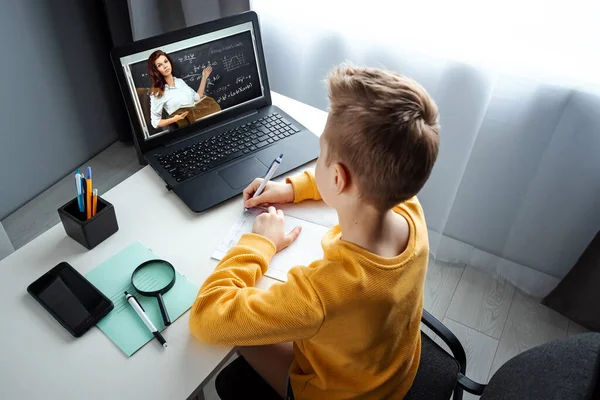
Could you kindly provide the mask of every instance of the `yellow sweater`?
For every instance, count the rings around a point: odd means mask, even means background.
[[[422,314],[424,286],[428,257],[428,237],[423,212],[417,199],[413,198],[395,207],[394,211],[404,216],[411,229],[407,248],[401,255],[390,258],[381,257],[342,239],[339,225],[332,228],[322,239],[324,257],[306,266],[299,266],[290,270],[287,283],[274,284],[266,292],[253,287],[266,270],[276,251],[272,241],[255,234],[246,234],[228,253],[202,287],[192,308],[189,322],[192,335],[208,343],[235,346],[260,345],[294,341],[294,361],[289,372],[295,399],[401,399],[411,386],[418,368],[420,357],[420,319]],[[306,172],[289,180],[294,187],[295,203],[307,199],[320,199],[312,173]]]

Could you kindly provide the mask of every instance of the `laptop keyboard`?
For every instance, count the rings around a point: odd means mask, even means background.
[[[157,159],[178,183],[213,169],[219,165],[260,150],[300,131],[300,129],[276,112],[267,116],[221,133],[205,140],[161,156]]]

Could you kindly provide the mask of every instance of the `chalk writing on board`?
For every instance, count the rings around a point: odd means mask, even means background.
[[[231,56],[227,56],[223,58],[223,65],[227,72],[231,72],[231,71],[249,64],[246,61],[243,53],[235,53],[235,54]]]
[[[194,80],[200,81],[202,77],[202,74],[200,73],[198,74],[189,74],[182,77],[183,80],[188,80],[191,82],[196,81]]]
[[[234,97],[243,92],[251,88],[252,88],[252,82],[249,82],[248,84],[230,92],[222,95],[218,97],[216,101],[219,103],[227,99]]]
[[[220,78],[220,74],[216,74],[212,76],[207,80],[207,87],[213,86],[214,84],[214,82],[218,81]]]
[[[240,76],[236,78],[236,84],[238,84],[242,83],[246,80],[250,79],[251,77],[251,75],[243,75],[245,76]]]
[[[220,53],[224,51],[230,50],[234,48],[243,46],[243,43],[240,41],[233,44],[218,48],[211,49],[209,53],[211,55]]]
[[[199,73],[195,74],[189,74],[182,77],[182,79],[187,80],[191,82],[196,81],[201,81],[202,77],[202,73]],[[207,86],[210,86],[215,84],[213,83],[221,78],[220,74],[216,74],[208,78],[207,82]]]
[[[226,84],[226,85],[219,87],[214,90],[214,94],[215,94],[226,91],[231,86],[230,84]]]
[[[180,57],[178,58],[180,62],[187,62],[192,63],[196,59],[194,53],[188,53],[190,54],[186,54],[182,57]]]
[[[212,63],[209,59],[206,63],[202,63],[201,65],[194,65],[193,67],[193,71],[194,73],[202,70],[209,66],[215,66],[219,63],[216,61],[212,61]]]

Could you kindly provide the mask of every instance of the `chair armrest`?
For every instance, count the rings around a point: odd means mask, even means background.
[[[459,372],[458,377],[458,384],[466,391],[470,393],[478,396],[482,395],[487,385],[485,385],[475,382]]]
[[[421,321],[446,343],[450,349],[453,356],[459,364],[460,373],[464,375],[466,371],[466,354],[460,342],[452,332],[444,325],[432,315],[430,313],[423,309]]]
[[[448,345],[453,356],[459,365],[458,384],[465,390],[470,393],[481,396],[486,386],[475,382],[465,376],[467,363],[466,356],[463,346],[453,333],[430,313],[423,309],[421,321],[437,335],[441,339]]]

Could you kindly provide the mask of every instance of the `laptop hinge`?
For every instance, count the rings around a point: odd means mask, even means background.
[[[172,142],[165,145],[166,148],[179,144],[201,135],[205,134],[214,130],[225,126],[248,117],[252,115],[258,114],[259,110],[255,110],[250,112],[243,114],[237,117],[213,126],[207,129],[205,129],[190,136]]]

